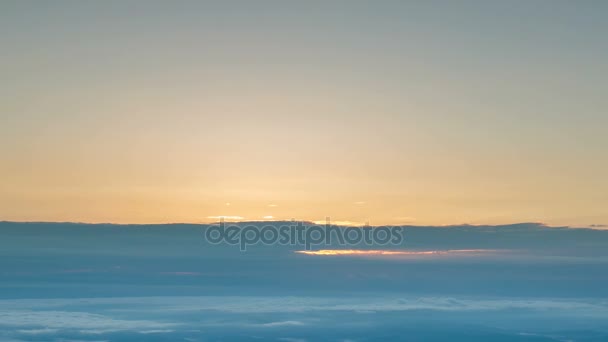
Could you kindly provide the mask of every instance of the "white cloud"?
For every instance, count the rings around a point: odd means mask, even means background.
[[[344,226],[356,227],[359,226],[365,226],[366,224],[367,223],[352,221],[344,221],[346,220],[338,221],[333,221],[333,220],[329,222],[329,223],[333,225]],[[318,221],[313,221],[314,224],[319,225],[324,225],[328,222],[325,221],[317,220]]]
[[[147,330],[139,331],[140,334],[154,334],[165,333],[169,333],[174,332],[174,330],[166,329],[159,329],[155,330]]]
[[[187,323],[172,323],[171,319],[189,316],[192,312],[199,316],[202,312],[248,314],[288,314],[286,318],[291,318],[302,312],[312,318],[318,317],[317,313],[326,313],[338,315],[346,312],[366,314],[386,312],[401,312],[415,310],[431,310],[449,312],[480,312],[518,309],[546,313],[567,314],[578,319],[596,318],[604,320],[608,318],[608,300],[594,299],[539,299],[497,298],[415,297],[389,296],[377,297],[335,297],[257,296],[143,297],[115,298],[100,298],[5,300],[0,300],[0,331],[17,333],[23,336],[59,333],[63,331],[76,331],[93,336],[107,333],[123,331],[144,334],[154,334],[169,333],[180,328],[195,328]],[[307,325],[309,318],[296,320],[278,320],[255,324],[250,322],[215,320],[197,322],[197,327],[215,324],[241,326],[264,329],[297,327]],[[167,321],[152,320],[140,318],[167,316]],[[67,311],[68,308],[79,308],[79,312]],[[82,312],[85,306],[87,312]],[[91,312],[103,312],[98,314]]]
[[[268,327],[275,327],[294,326],[301,326],[305,324],[304,322],[298,321],[288,320],[290,321],[281,321],[258,324],[255,326]]]
[[[17,331],[18,333],[23,334],[39,335],[40,334],[53,334],[57,332],[59,330],[55,329],[46,328],[43,328],[39,329],[21,329]]]
[[[129,320],[115,319],[107,316],[82,312],[76,312],[45,310],[38,311],[32,310],[2,310],[0,313],[0,326],[25,327],[32,327],[32,329],[19,329],[22,333],[29,334],[38,334],[55,332],[58,330],[79,330],[89,333],[103,333],[115,331],[132,330],[148,330],[159,329],[176,326],[178,324],[170,323],[166,323],[144,320]],[[4,301],[0,301],[0,308],[2,308]]]
[[[608,316],[608,300],[566,299],[505,299],[501,298],[487,299],[479,299],[444,297],[397,297],[393,296],[358,298],[340,297],[301,297],[289,296],[285,297],[241,296],[202,296],[198,297],[135,297],[121,298],[0,300],[0,326],[44,327],[51,329],[71,328],[82,329],[122,329],[145,330],[168,329],[176,324],[142,320],[124,320],[96,314],[53,310],[55,308],[80,305],[105,307],[107,312],[131,312],[135,318],[138,312],[144,313],[157,312],[180,312],[204,310],[237,313],[305,312],[312,311],[343,311],[366,312],[416,310],[421,309],[451,311],[493,310],[516,309],[569,311],[589,315]],[[112,305],[120,305],[121,309],[106,309]],[[123,309],[126,305],[131,308]]]
[[[218,219],[233,220],[243,220],[244,218],[244,217],[233,215],[221,215],[217,216],[209,216],[206,218],[211,219],[215,219],[220,220]]]

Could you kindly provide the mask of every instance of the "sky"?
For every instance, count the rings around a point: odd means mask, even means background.
[[[352,223],[432,225],[543,222],[553,225],[587,226],[608,224],[608,133],[608,63],[608,3],[601,1],[417,1],[255,1],[128,1],[63,1],[43,2],[2,0],[0,8],[0,220],[137,223],[212,222],[225,215],[240,220],[301,219]]]

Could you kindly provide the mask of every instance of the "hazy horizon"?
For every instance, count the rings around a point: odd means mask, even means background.
[[[361,223],[357,222],[316,220],[312,221],[292,219],[294,220],[279,220],[275,219],[259,220],[217,220],[193,222],[146,222],[131,223],[127,222],[102,222],[66,221],[27,221],[5,220],[0,219],[0,223],[15,223],[34,224],[38,223],[49,224],[72,224],[95,225],[138,226],[148,226],[152,225],[156,226],[171,225],[216,225],[222,222],[229,224],[241,225],[249,223],[266,223],[270,224],[283,223],[292,223],[299,222],[312,225],[321,225],[329,224],[333,226],[346,227],[364,227],[397,226],[426,228],[443,228],[468,226],[473,227],[497,227],[527,225],[536,225],[549,228],[560,228],[581,229],[608,230],[608,225],[601,225],[595,224],[574,226],[562,225],[551,225],[541,222],[510,222],[491,224],[486,224],[458,223],[442,225],[402,224],[395,223],[390,225],[374,224],[370,222]]]

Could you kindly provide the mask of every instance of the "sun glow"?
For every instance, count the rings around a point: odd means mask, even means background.
[[[473,249],[451,250],[441,250],[419,251],[391,250],[328,250],[306,251],[296,251],[296,253],[310,255],[336,256],[343,255],[381,256],[390,256],[397,255],[408,256],[431,255],[465,254],[473,254],[493,252],[495,250],[481,249]]]

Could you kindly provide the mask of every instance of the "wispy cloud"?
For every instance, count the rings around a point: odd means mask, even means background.
[[[174,272],[161,272],[162,275],[184,276],[198,276],[202,274],[199,272],[181,271],[176,271]]]
[[[27,327],[30,329],[19,329],[22,333],[33,334],[51,333],[60,330],[74,330],[85,331],[91,333],[104,333],[118,331],[133,330],[137,331],[144,330],[152,330],[163,329],[179,325],[174,323],[166,323],[147,320],[131,320],[117,319],[103,315],[84,312],[58,311],[52,310],[32,310],[38,307],[33,300],[34,305],[31,305],[29,310],[4,310],[0,311],[0,322],[1,326]],[[0,308],[7,303],[0,300]]]
[[[264,327],[276,327],[295,326],[300,326],[305,325],[305,323],[300,321],[289,320],[287,321],[282,321],[272,322],[260,324],[256,324],[255,326]]]
[[[347,249],[345,250],[321,250],[311,251],[305,250],[299,251],[295,251],[295,253],[310,255],[333,256],[347,255],[362,256],[429,256],[457,254],[475,254],[495,252],[495,250],[481,249],[446,250],[415,251],[399,250],[359,250]]]
[[[227,220],[236,220],[234,221],[242,220],[245,218],[241,216],[231,215],[220,215],[218,216],[209,216],[206,218],[210,219],[214,219],[218,220],[222,219]]]
[[[542,310],[559,310],[573,314],[598,315],[608,318],[608,301],[593,299],[557,299],[553,298],[543,299],[497,298],[478,299],[472,298],[390,296],[357,298],[345,297],[254,296],[217,296],[177,297],[166,297],[89,298],[24,300],[0,300],[0,322],[1,326],[31,327],[31,329],[63,329],[68,328],[79,329],[130,330],[138,331],[174,329],[178,324],[145,320],[131,320],[117,319],[104,315],[81,312],[72,312],[53,310],[53,308],[81,305],[85,303],[92,308],[116,305],[120,307],[129,306],[132,318],[157,312],[169,313],[209,311],[235,313],[278,313],[322,311],[347,311],[362,312],[419,310],[419,309],[449,311],[475,311],[517,309]],[[303,325],[303,321],[286,320],[262,323],[271,326],[290,325]]]
[[[333,220],[329,222],[329,223],[333,225],[344,226],[356,227],[359,226],[365,226],[366,224],[367,223],[352,221],[343,221],[345,220],[339,221],[333,221]],[[328,222],[325,221],[317,220],[318,221],[313,221],[314,224],[319,225],[324,225]]]
[[[307,342],[307,340],[306,339],[298,338],[286,337],[285,337],[277,339],[280,341],[287,342]]]

